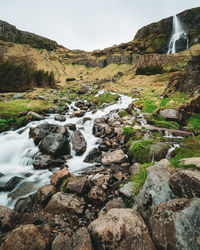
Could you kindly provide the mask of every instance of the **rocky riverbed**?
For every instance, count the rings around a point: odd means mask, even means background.
[[[0,219],[1,249],[38,249],[194,249],[200,248],[199,230],[200,212],[199,190],[200,184],[199,157],[193,157],[182,159],[178,162],[182,168],[176,168],[169,159],[170,156],[176,158],[182,149],[193,146],[193,152],[199,148],[199,139],[190,137],[191,133],[174,126],[181,125],[181,114],[172,110],[165,110],[163,118],[157,121],[167,124],[169,128],[162,128],[155,126],[155,117],[144,115],[132,105],[132,98],[121,95],[116,104],[103,106],[97,110],[89,103],[85,101],[78,101],[69,105],[65,112],[44,117],[40,117],[39,121],[31,122],[27,126],[16,131],[7,132],[1,135],[4,139],[2,149],[4,155],[2,159],[1,194]],[[15,143],[13,149],[8,142],[14,139]],[[154,126],[145,123],[154,120]],[[16,152],[19,157],[14,157]]]

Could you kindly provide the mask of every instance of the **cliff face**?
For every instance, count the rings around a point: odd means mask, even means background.
[[[8,23],[0,20],[0,40],[6,41],[9,42],[24,44],[28,44],[35,48],[46,49],[50,51],[55,49],[59,47],[59,46],[56,42],[51,40],[44,37],[39,36],[32,33],[22,31],[17,29],[15,26],[11,25]]]

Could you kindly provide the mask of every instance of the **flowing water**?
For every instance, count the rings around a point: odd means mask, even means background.
[[[173,54],[177,52],[176,49],[176,42],[181,38],[185,39],[187,42],[186,48],[184,49],[188,49],[189,47],[189,41],[186,30],[183,28],[181,23],[178,17],[175,15],[173,18],[173,31],[172,36],[169,43],[168,50],[167,54]]]
[[[46,184],[49,184],[50,177],[53,173],[48,170],[35,170],[33,166],[34,157],[39,153],[39,149],[34,143],[32,139],[29,139],[29,131],[30,127],[34,127],[46,122],[53,124],[64,125],[68,123],[76,124],[77,129],[80,129],[87,143],[87,151],[81,156],[76,156],[71,145],[71,152],[72,158],[66,162],[70,172],[76,174],[94,165],[83,162],[84,158],[88,154],[90,150],[98,146],[100,139],[94,136],[92,132],[93,123],[96,118],[110,114],[111,111],[127,108],[132,101],[131,97],[120,95],[120,99],[117,103],[98,110],[95,113],[91,111],[86,113],[84,116],[92,119],[87,121],[83,125],[83,118],[69,118],[70,114],[74,111],[74,103],[70,104],[69,111],[66,115],[66,121],[64,122],[54,121],[55,114],[51,115],[44,120],[31,122],[26,126],[15,131],[10,131],[0,134],[0,171],[3,175],[0,179],[0,187],[3,187],[8,180],[15,176],[22,177],[21,181],[12,192],[0,192],[0,204],[8,207],[13,208],[17,199],[27,195],[27,193],[35,192],[38,188]],[[58,169],[54,169],[56,172]]]

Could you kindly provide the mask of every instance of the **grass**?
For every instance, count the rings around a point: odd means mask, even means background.
[[[124,117],[129,116],[129,113],[127,111],[123,110],[122,110],[118,112],[118,114],[121,118]]]
[[[154,100],[146,99],[145,99],[143,104],[142,111],[143,112],[148,113],[152,113],[157,109],[157,105],[155,105],[155,101]]]
[[[96,108],[98,108],[102,106],[102,104],[107,103],[116,103],[120,96],[117,94],[112,94],[108,92],[104,92],[106,93],[100,95],[96,97],[95,97],[91,95],[88,99],[89,102],[92,102],[96,104]]]
[[[123,129],[124,133],[127,138],[130,138],[134,133],[133,127],[123,127]]]
[[[140,140],[138,141],[133,141],[133,142],[130,147],[128,151],[129,155],[133,157],[133,159],[137,162],[144,163],[150,160],[150,148],[148,146],[153,143],[153,140]]]
[[[197,114],[191,117],[187,120],[187,129],[193,132],[197,132],[198,130],[200,133],[200,114]]]
[[[148,123],[151,124],[155,125],[155,126],[167,128],[172,129],[180,129],[180,125],[177,122],[173,121],[166,121],[163,117],[158,114],[153,114],[148,117],[147,118]]]

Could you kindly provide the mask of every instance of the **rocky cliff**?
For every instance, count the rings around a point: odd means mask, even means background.
[[[45,49],[50,51],[55,49],[59,47],[59,46],[56,42],[44,37],[36,35],[32,33],[19,30],[13,25],[11,25],[8,23],[1,20],[0,21],[0,40],[16,43],[23,44],[28,44],[35,48]]]

